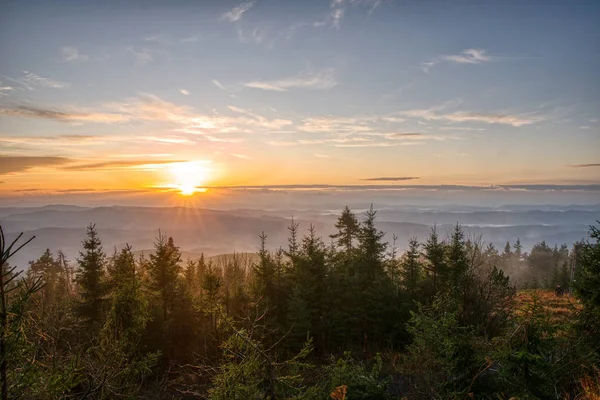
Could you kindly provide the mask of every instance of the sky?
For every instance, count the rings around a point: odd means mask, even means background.
[[[37,192],[50,193],[128,190],[169,191],[198,196],[220,188],[295,189],[404,187],[481,186],[504,190],[600,190],[600,2],[594,1],[337,0],[329,1],[114,1],[0,1],[0,194],[5,196]]]

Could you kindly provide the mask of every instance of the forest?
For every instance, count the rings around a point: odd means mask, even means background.
[[[393,238],[389,246],[376,226],[376,212],[372,208],[360,219],[346,206],[335,225],[337,233],[323,239],[312,226],[304,227],[291,220],[287,247],[270,251],[267,235],[257,232],[258,253],[183,260],[175,239],[159,231],[151,254],[138,253],[130,246],[105,250],[94,223],[82,235],[81,253],[74,261],[48,249],[25,268],[10,264],[10,257],[31,239],[20,237],[12,243],[1,236],[1,356],[2,400],[11,399],[332,399],[337,400],[404,399],[600,399],[600,229],[591,225],[588,239],[570,249],[566,244],[556,248],[540,241],[527,254],[517,238],[500,250],[478,237],[467,237],[458,223],[452,232],[440,232],[434,227],[427,238],[411,238],[407,251],[399,255]],[[566,294],[559,299],[551,292],[559,284]],[[577,265],[572,279],[571,266]]]

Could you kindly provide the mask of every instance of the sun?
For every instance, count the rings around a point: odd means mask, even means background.
[[[209,171],[206,166],[205,163],[197,161],[191,161],[189,162],[181,162],[169,164],[168,169],[169,174],[172,181],[170,185],[178,191],[182,196],[190,196],[197,192],[202,192],[207,190],[198,187],[206,183],[206,181],[209,175]]]

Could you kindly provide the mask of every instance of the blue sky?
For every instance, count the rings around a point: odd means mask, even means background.
[[[599,2],[590,1],[387,1],[383,0],[287,1],[258,0],[253,2],[201,1],[119,1],[3,2],[0,6],[0,176],[5,191],[25,188],[66,189],[93,186],[107,189],[164,186],[190,177],[173,176],[173,163],[184,163],[185,174],[199,176],[197,185],[351,184],[371,183],[394,184],[591,184],[600,183],[600,53]]]

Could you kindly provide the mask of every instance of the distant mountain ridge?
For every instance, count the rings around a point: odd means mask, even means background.
[[[255,252],[259,244],[259,236],[263,231],[267,236],[267,247],[274,249],[287,246],[288,226],[293,215],[303,235],[311,223],[326,242],[335,229],[336,211],[312,209],[296,210],[262,210],[244,209],[220,210],[179,207],[143,207],[121,206],[85,207],[58,204],[41,207],[0,207],[0,223],[9,239],[22,231],[27,236],[35,235],[36,239],[12,260],[19,267],[25,267],[28,261],[35,259],[47,248],[56,251],[61,248],[69,258],[74,259],[78,254],[87,224],[96,223],[105,251],[109,254],[129,243],[135,251],[151,249],[159,231],[173,237],[184,253],[194,256],[204,253],[207,257],[235,252]],[[425,238],[435,223],[443,237],[457,222],[463,225],[468,235],[483,235],[484,240],[502,248],[507,240],[513,242],[519,237],[526,250],[538,241],[544,240],[551,245],[565,243],[570,244],[587,236],[588,226],[600,218],[600,206],[541,206],[542,211],[528,206],[481,207],[459,206],[435,207],[403,206],[395,207],[385,205],[377,213],[378,227],[386,233],[385,240],[391,240],[393,234],[398,236],[397,245],[402,251],[411,237]]]

